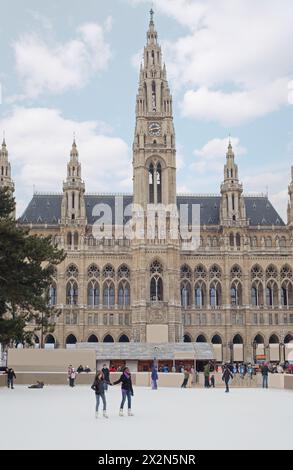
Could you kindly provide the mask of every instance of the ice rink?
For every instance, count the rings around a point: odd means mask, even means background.
[[[73,389],[63,386],[48,386],[41,390],[31,390],[24,386],[16,386],[14,390],[0,389],[1,420],[0,433],[0,449],[187,449],[293,449],[293,392],[280,390],[244,389],[232,389],[228,395],[222,389],[180,389],[162,388],[156,391],[136,387],[133,402],[134,417],[118,417],[121,389],[117,386],[110,388],[107,394],[109,419],[95,419],[95,395],[88,386],[77,386]]]

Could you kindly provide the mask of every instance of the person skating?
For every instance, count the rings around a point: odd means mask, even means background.
[[[233,375],[230,370],[230,368],[226,365],[223,372],[222,380],[225,382],[226,388],[225,392],[229,392],[229,383],[230,379],[233,379]]]
[[[126,367],[125,367],[122,374],[118,380],[113,383],[113,385],[115,385],[121,383],[122,398],[119,415],[123,417],[123,410],[124,404],[127,397],[128,405],[128,416],[133,416],[133,414],[131,410],[131,397],[133,397],[134,396],[132,384],[131,374],[128,368]]]
[[[210,386],[209,380],[210,372],[210,365],[209,363],[204,366],[204,386],[205,388],[209,388]]]
[[[212,388],[215,388],[215,378],[214,374],[212,374],[210,380],[210,384]]]
[[[102,370],[104,377],[104,386],[106,391],[108,388],[108,384],[110,384],[110,373],[109,369],[106,364],[104,364]]]
[[[14,379],[16,379],[16,376],[14,371],[13,368],[8,368],[7,371],[7,387],[13,389],[14,389]]]
[[[69,377],[69,385],[70,387],[74,387],[75,383],[76,375],[77,375],[75,369],[72,367]]]
[[[189,374],[188,370],[184,370],[184,378],[183,382],[181,386],[181,388],[186,388],[189,378]]]
[[[105,379],[104,375],[102,371],[98,371],[91,387],[95,392],[96,398],[96,413],[95,415],[97,419],[98,417],[98,413],[99,409],[100,399],[102,399],[103,403],[103,414],[104,418],[108,418],[108,416],[106,410],[106,406],[105,385]]]
[[[155,365],[153,365],[151,373],[151,377],[152,387],[153,390],[157,390],[158,387],[157,383],[158,379],[158,375],[157,368]]]
[[[36,384],[33,384],[27,387],[30,389],[42,389],[44,386],[44,382],[40,381],[37,381]]]
[[[261,367],[262,381],[262,388],[268,388],[268,377],[269,369],[267,364],[265,364]]]

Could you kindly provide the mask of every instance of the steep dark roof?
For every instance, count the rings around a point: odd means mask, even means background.
[[[56,225],[60,222],[61,216],[61,210],[62,194],[35,194],[23,214],[18,221],[23,224],[41,224]],[[123,214],[123,223],[127,222],[131,216],[131,208],[128,207],[125,214],[125,208],[132,203],[132,195],[125,195],[121,196],[113,194],[111,195],[85,195],[87,220],[89,224],[93,224],[98,218],[97,209],[103,213],[106,209],[103,205],[110,206],[112,214],[112,223],[114,223],[115,213]],[[180,211],[185,210],[184,205],[187,205],[188,215],[188,221],[191,222],[192,210],[192,205],[200,204],[201,225],[219,225],[220,196],[203,196],[181,195],[177,197],[177,205]],[[247,216],[250,221],[250,225],[255,226],[276,225],[285,226],[284,222],[272,205],[266,196],[246,196],[245,201]],[[93,208],[98,205],[93,214]]]

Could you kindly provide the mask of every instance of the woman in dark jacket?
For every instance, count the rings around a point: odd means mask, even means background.
[[[121,383],[122,399],[121,403],[120,408],[119,416],[123,416],[123,409],[126,398],[127,396],[128,406],[128,416],[133,416],[132,412],[131,411],[131,396],[133,396],[134,395],[133,390],[131,377],[131,373],[127,367],[125,367],[122,374],[119,379],[112,384],[115,385]]]
[[[106,412],[106,402],[104,380],[104,376],[102,372],[103,371],[98,371],[95,378],[93,385],[90,387],[95,391],[96,397],[96,418],[98,418],[98,413],[100,401],[101,398],[103,402],[103,414],[104,418],[108,418],[108,416]]]
[[[233,379],[233,376],[230,370],[228,365],[226,365],[223,372],[222,379],[225,382],[226,388],[225,392],[229,392],[229,383],[230,379]]]

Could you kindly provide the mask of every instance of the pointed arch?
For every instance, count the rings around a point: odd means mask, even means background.
[[[113,339],[112,335],[108,334],[106,334],[103,339],[103,342],[106,343],[114,343],[114,339]]]
[[[233,338],[232,342],[234,343],[232,344],[244,344],[244,342],[242,336],[240,334],[236,334]]]
[[[77,339],[75,335],[73,334],[69,334],[66,339],[66,344],[75,344],[77,343]]]
[[[203,334],[201,334],[197,336],[196,341],[198,343],[206,343],[207,341],[206,336]]]
[[[212,337],[211,342],[213,344],[222,344],[222,339],[220,335],[218,334],[216,334]]]
[[[185,333],[183,339],[184,342],[188,343],[192,342],[192,338],[190,334],[189,333]]]
[[[121,334],[118,341],[121,343],[130,342],[129,337],[125,334]]]
[[[98,338],[95,334],[91,334],[88,338],[87,342],[90,343],[95,343],[99,342]]]

